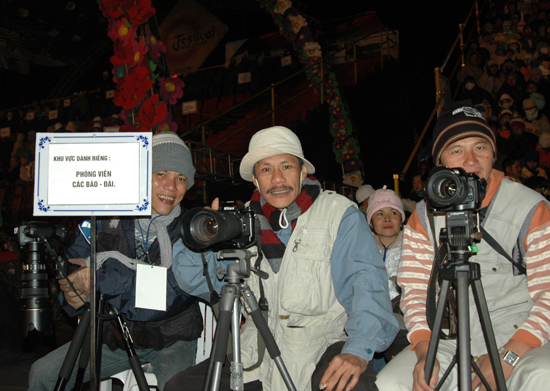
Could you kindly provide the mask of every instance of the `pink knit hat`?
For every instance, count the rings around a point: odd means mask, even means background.
[[[371,223],[371,219],[375,212],[381,209],[386,207],[390,207],[394,208],[400,212],[402,219],[402,224],[405,219],[405,215],[404,211],[403,204],[400,197],[392,190],[388,189],[384,186],[383,188],[375,191],[369,198],[369,204],[367,210],[367,219],[369,226]]]

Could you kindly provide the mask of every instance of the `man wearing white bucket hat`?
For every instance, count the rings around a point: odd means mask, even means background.
[[[297,389],[303,391],[314,389],[339,390],[377,390],[375,383],[376,376],[371,361],[376,351],[384,351],[392,342],[399,329],[391,308],[385,267],[365,218],[352,201],[331,191],[323,191],[319,182],[309,175],[315,172],[314,166],[304,157],[298,137],[287,128],[276,126],[259,131],[251,139],[248,152],[241,162],[240,173],[244,180],[253,182],[257,186],[249,204],[254,210],[260,222],[262,250],[264,259],[259,268],[270,275],[262,280],[254,274],[247,279],[247,283],[258,298],[262,291],[269,304],[268,325],[281,352],[281,356]],[[247,390],[285,390],[286,386],[272,359],[258,351],[257,331],[253,321],[248,316],[241,330],[241,353],[244,367],[253,366],[263,356],[260,365],[243,375]],[[199,286],[189,275],[197,272],[197,262],[181,266],[176,273],[181,288],[197,296],[208,297],[209,293],[205,283]],[[193,390],[196,385],[190,380],[205,374],[207,362],[179,373],[167,383],[165,390]],[[214,275],[219,263],[208,253],[207,262],[210,275]],[[218,291],[221,283],[215,281],[215,287]]]

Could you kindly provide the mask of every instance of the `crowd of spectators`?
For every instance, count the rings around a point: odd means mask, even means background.
[[[550,52],[550,20],[548,16],[550,0],[539,1],[507,2],[493,1],[478,40],[467,45],[464,64],[457,74],[457,79],[461,84],[458,100],[466,100],[477,108],[483,113],[497,137],[498,158],[496,167],[502,169],[510,177],[545,194],[550,170]]]

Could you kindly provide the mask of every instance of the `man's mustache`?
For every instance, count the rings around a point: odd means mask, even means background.
[[[267,189],[267,194],[269,194],[273,192],[278,191],[286,190],[293,191],[294,189],[293,187],[289,186],[280,186],[278,187],[274,187],[268,190]]]

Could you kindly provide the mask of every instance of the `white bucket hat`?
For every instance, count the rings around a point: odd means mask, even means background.
[[[300,141],[298,137],[289,128],[278,126],[274,126],[257,132],[251,139],[249,145],[249,151],[244,157],[240,165],[240,174],[243,179],[251,182],[254,165],[261,160],[278,155],[286,154],[290,154],[299,158],[304,162],[308,174],[313,174],[315,170],[314,166],[307,160],[304,157]]]

